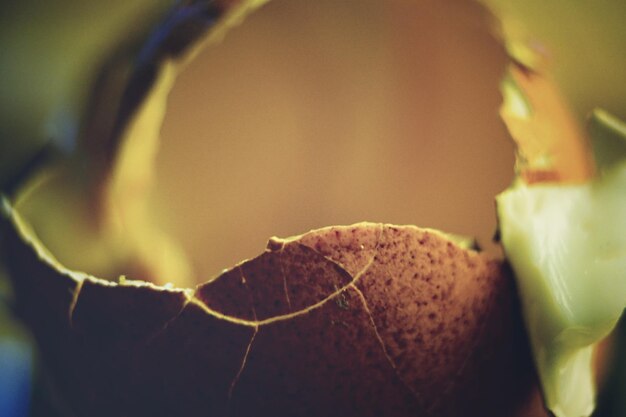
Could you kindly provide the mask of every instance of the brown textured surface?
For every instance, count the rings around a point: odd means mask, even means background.
[[[196,298],[206,305],[209,308],[219,313],[230,316],[237,317],[247,320],[256,320],[252,297],[246,281],[243,276],[240,268],[234,268],[225,272],[214,280],[208,283],[198,286],[195,293]]]
[[[356,285],[368,303],[377,328],[386,347],[404,381],[418,392],[422,404],[428,409],[436,408],[448,392],[454,387],[483,331],[484,322],[493,308],[494,292],[501,287],[503,272],[496,262],[486,262],[475,253],[464,251],[431,233],[414,229],[389,227],[384,229],[375,261]],[[394,308],[389,308],[389,294],[396,295]]]
[[[281,252],[286,280],[287,293],[294,311],[298,311],[321,302],[329,297],[335,292],[349,284],[353,278],[349,273],[320,254],[303,245],[292,243],[285,246]]]
[[[512,281],[506,267],[473,251],[463,250],[437,232],[411,227],[363,223],[354,226],[325,228],[290,240],[272,239],[263,254],[239,265],[194,290],[171,290],[129,282],[119,286],[96,279],[64,276],[22,242],[9,222],[2,222],[6,261],[16,288],[18,311],[35,333],[52,378],[69,411],[81,416],[204,416],[208,417],[319,416],[511,416],[530,398],[534,385],[534,373],[520,319]]]
[[[237,416],[394,416],[422,415],[419,406],[409,390],[404,386],[390,366],[370,324],[368,316],[356,292],[351,288],[342,293],[343,303],[329,302],[305,315],[267,325],[261,328],[254,341],[244,370],[234,390],[232,401],[232,415]]]

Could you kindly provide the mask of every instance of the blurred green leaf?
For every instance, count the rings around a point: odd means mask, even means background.
[[[508,50],[521,61],[530,66],[539,66],[550,72],[581,120],[589,114],[595,107],[600,106],[622,119],[626,119],[626,83],[624,79],[626,68],[626,2],[617,0],[586,1],[582,0],[482,0],[500,18],[503,32],[508,44]],[[538,53],[540,62],[529,56]]]
[[[0,185],[4,186],[50,142],[56,150],[69,153],[75,148],[89,96],[101,69],[107,60],[120,51],[120,47],[137,46],[137,40],[143,37],[172,5],[175,0],[136,0],[90,1],[64,0],[44,1],[25,0],[17,2],[3,2],[0,6],[0,66],[2,73],[0,80]]]
[[[626,159],[626,124],[605,111],[597,108],[592,114],[589,121],[589,126],[596,163],[601,172],[607,172]]]

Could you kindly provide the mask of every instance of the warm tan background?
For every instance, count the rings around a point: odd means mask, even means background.
[[[258,255],[271,235],[288,236],[323,226],[367,220],[432,227],[477,237],[487,247],[495,229],[494,195],[506,187],[512,177],[513,149],[497,113],[500,100],[498,85],[506,62],[503,50],[489,32],[488,17],[478,4],[469,1],[274,0],[229,34],[221,45],[205,51],[181,76],[173,92],[163,132],[163,142],[158,164],[158,191],[170,213],[169,224],[191,257],[200,281],[245,258]]]

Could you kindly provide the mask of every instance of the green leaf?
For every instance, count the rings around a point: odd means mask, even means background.
[[[498,19],[509,51],[515,59],[540,72],[549,72],[553,77],[581,121],[596,107],[602,106],[621,118],[626,118],[626,84],[623,77],[626,71],[626,27],[624,23],[626,16],[626,2],[614,1],[555,0],[551,1],[533,0],[480,0],[492,9]]]
[[[0,7],[0,65],[2,72],[0,79],[0,176],[0,186],[5,188],[15,182],[28,164],[33,162],[48,145],[58,152],[69,154],[75,149],[91,91],[103,65],[121,57],[127,60],[153,27],[174,4],[173,0],[127,0],[99,1],[56,0],[47,2],[25,1],[7,3]]]
[[[626,306],[626,184],[626,153],[610,159],[612,169],[586,183],[573,185],[555,184],[527,185],[521,181],[497,197],[502,243],[518,279],[526,322],[547,405],[559,417],[575,417],[591,415],[595,404],[595,385],[592,366],[592,357],[595,345],[612,331]],[[595,134],[596,149],[612,149],[614,136]],[[600,166],[604,166],[607,160],[599,160]]]
[[[589,121],[589,127],[591,135],[594,154],[598,169],[602,172],[607,172],[622,162],[626,160],[626,124],[602,109],[596,109],[592,114]]]

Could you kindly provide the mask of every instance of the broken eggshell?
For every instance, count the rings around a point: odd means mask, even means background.
[[[16,213],[8,209],[2,223],[5,263],[14,280],[17,312],[33,331],[62,406],[71,415],[108,416],[378,416],[537,415],[527,409],[536,380],[508,266],[474,251],[463,249],[439,232],[408,226],[396,226],[368,223],[322,229],[289,239],[271,239],[264,254],[240,264],[194,289],[173,289],[135,281],[109,282],[63,268],[37,241]]]
[[[533,409],[535,376],[511,276],[505,264],[459,246],[438,231],[365,223],[347,227],[332,227],[285,240],[273,239],[261,256],[244,262],[194,289],[178,289],[122,279],[117,284],[63,267],[39,241],[17,210],[6,203],[1,223],[4,264],[13,280],[16,312],[34,333],[62,414],[94,416],[368,416],[545,415],[542,408]],[[152,156],[146,149],[159,134],[144,126],[159,126],[162,107],[176,68],[167,59],[156,75],[154,94],[131,110],[133,115],[121,137],[113,136],[114,143],[132,143],[149,160]],[[108,189],[128,206],[143,198],[151,165],[134,161],[124,176],[106,163],[102,166],[104,180],[95,174],[96,201],[106,201]],[[141,210],[130,211],[128,224],[136,225],[144,218]],[[126,233],[111,246],[134,241]]]

